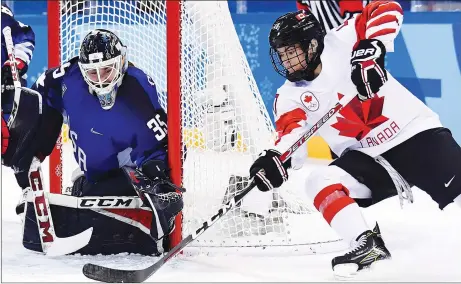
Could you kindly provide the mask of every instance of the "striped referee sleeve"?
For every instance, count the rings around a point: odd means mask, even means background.
[[[323,1],[315,0],[297,0],[296,3],[298,9],[305,9],[310,10],[313,14],[319,21],[326,32],[337,27],[342,24],[346,17],[346,13],[357,13],[361,12],[363,8],[371,0],[321,0]]]

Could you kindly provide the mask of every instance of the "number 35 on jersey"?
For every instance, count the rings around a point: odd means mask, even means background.
[[[159,141],[163,140],[166,137],[167,133],[167,126],[165,122],[163,121],[162,120],[160,114],[156,114],[155,117],[148,121],[147,126],[154,131],[155,135],[155,138]]]

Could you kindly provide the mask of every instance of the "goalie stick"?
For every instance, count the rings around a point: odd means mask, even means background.
[[[249,185],[231,199],[219,209],[217,213],[208,220],[204,222],[202,226],[189,235],[153,264],[146,268],[135,270],[125,270],[110,268],[94,264],[88,263],[84,265],[82,270],[84,275],[89,278],[97,281],[114,283],[119,282],[140,283],[146,280],[157,271],[166,263],[207,230],[222,217],[242,201],[243,198],[256,186],[254,180],[251,178]],[[315,134],[318,130],[345,105],[347,105],[356,95],[352,96],[345,96],[333,107],[312,127],[306,132],[285,152],[281,155],[281,161],[286,162],[296,150]]]
[[[32,191],[35,214],[43,252],[49,256],[56,256],[63,255],[74,252],[87,245],[91,237],[93,228],[90,228],[80,234],[66,238],[58,238],[55,233],[53,222],[50,209],[49,203],[44,193],[43,178],[39,159],[34,156],[28,173],[29,183],[29,187],[25,189]],[[16,59],[14,53],[14,44],[12,38],[10,27],[5,27],[2,31],[4,38],[10,64],[15,92],[14,96],[13,109],[7,123],[10,128],[16,118],[17,110],[19,106],[21,90],[22,89],[16,64]],[[39,104],[39,115],[42,115],[42,96],[38,93],[34,94],[38,96]]]
[[[39,160],[34,156],[29,172],[29,177],[30,187],[26,189],[32,191],[34,208],[42,249],[45,254],[49,256],[58,256],[72,253],[86,246],[90,241],[93,229],[92,227],[74,236],[64,238],[60,238],[56,236],[49,203],[44,193],[43,182],[43,177]],[[25,207],[26,205],[25,212],[27,209],[27,201]]]
[[[14,53],[14,44],[12,38],[11,32],[11,28],[7,26],[2,31],[4,36],[5,44],[7,51],[8,58],[10,62],[10,69],[12,76],[14,88],[15,90],[12,111],[7,123],[8,127],[12,127],[11,126],[16,116],[18,106],[20,97],[21,87],[22,87],[20,82],[19,77],[16,60]],[[41,108],[41,104],[40,107]]]

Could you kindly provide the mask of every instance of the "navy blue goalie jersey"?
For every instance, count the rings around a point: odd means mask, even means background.
[[[88,85],[84,80],[77,63],[77,57],[61,66],[47,71],[39,77],[32,88],[41,93],[43,97],[43,102],[62,113],[69,126],[69,136],[73,145],[75,159],[89,181],[97,181],[123,166],[140,166],[149,159],[167,160],[167,138],[166,113],[160,105],[158,99],[158,94],[153,80],[141,70],[132,66],[128,67],[121,85],[118,90],[114,106],[109,110],[103,110],[97,97],[91,93]]]

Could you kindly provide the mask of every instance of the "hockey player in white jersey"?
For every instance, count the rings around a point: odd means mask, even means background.
[[[305,189],[316,207],[330,225],[351,246],[349,252],[332,260],[333,269],[336,274],[349,276],[377,261],[390,258],[377,224],[373,229],[367,224],[354,198],[374,197],[387,190],[408,189],[413,184],[428,193],[441,209],[454,201],[461,206],[461,150],[448,129],[443,127],[437,115],[414,96],[384,69],[384,55],[394,49],[393,43],[402,25],[403,12],[399,4],[393,1],[374,1],[365,7],[362,13],[345,22],[337,28],[324,35],[319,23],[310,11],[303,10],[286,14],[276,20],[270,32],[271,57],[275,70],[288,80],[279,88],[273,106],[278,139],[274,148],[263,152],[250,169],[250,176],[254,177],[259,190],[266,191],[278,187],[288,179],[288,168],[301,168],[306,153],[296,153],[282,166],[281,155],[313,124],[320,120],[342,97],[353,99],[317,131],[339,157],[327,167],[312,172],[306,180]]]

